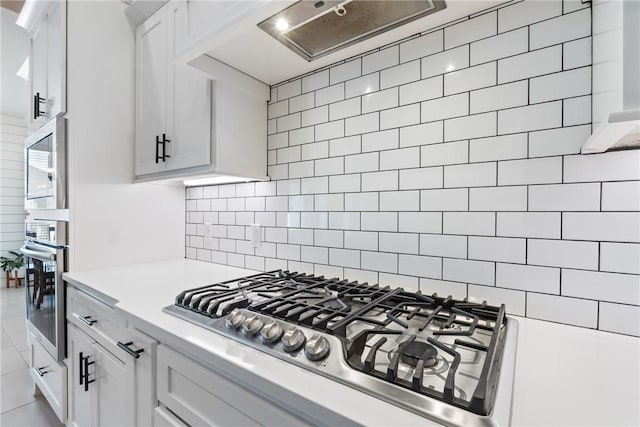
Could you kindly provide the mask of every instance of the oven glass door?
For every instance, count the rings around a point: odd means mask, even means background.
[[[54,174],[55,157],[53,138],[51,134],[28,147],[26,150],[26,199],[30,200],[54,196],[55,183]]]

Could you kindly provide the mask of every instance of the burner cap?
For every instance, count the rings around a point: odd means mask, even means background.
[[[436,363],[437,349],[433,346],[424,342],[414,340],[407,345],[405,347],[400,357],[403,362],[415,368],[422,357],[425,361],[425,367],[433,366]]]

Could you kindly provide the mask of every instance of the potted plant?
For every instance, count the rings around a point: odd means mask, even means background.
[[[11,278],[11,274],[13,271],[13,278],[16,282],[16,288],[19,284],[18,277],[18,270],[24,266],[24,258],[23,254],[13,251],[8,251],[13,257],[0,257],[0,267],[6,274],[6,279],[7,281],[6,286],[9,287],[10,282]]]

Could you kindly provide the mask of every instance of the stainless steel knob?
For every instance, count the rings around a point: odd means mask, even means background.
[[[299,328],[293,327],[285,332],[282,338],[282,344],[284,351],[291,353],[298,351],[305,344],[306,338],[304,334]]]
[[[272,320],[265,324],[260,331],[260,338],[263,343],[267,344],[271,344],[276,342],[283,336],[283,331],[276,321]]]
[[[242,323],[242,331],[245,335],[249,336],[253,336],[257,334],[261,330],[265,323],[255,315],[253,315],[248,318]]]
[[[236,308],[226,317],[225,322],[226,327],[232,329],[237,329],[243,323],[246,318],[245,314],[240,311],[240,310]]]
[[[304,351],[307,358],[312,361],[318,361],[324,359],[328,355],[330,350],[330,346],[327,338],[317,333],[312,335],[310,339],[306,343]]]

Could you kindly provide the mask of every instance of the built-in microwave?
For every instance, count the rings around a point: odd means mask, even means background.
[[[25,139],[25,209],[29,211],[43,209],[67,209],[66,172],[66,118],[55,117],[45,124],[39,129]]]

